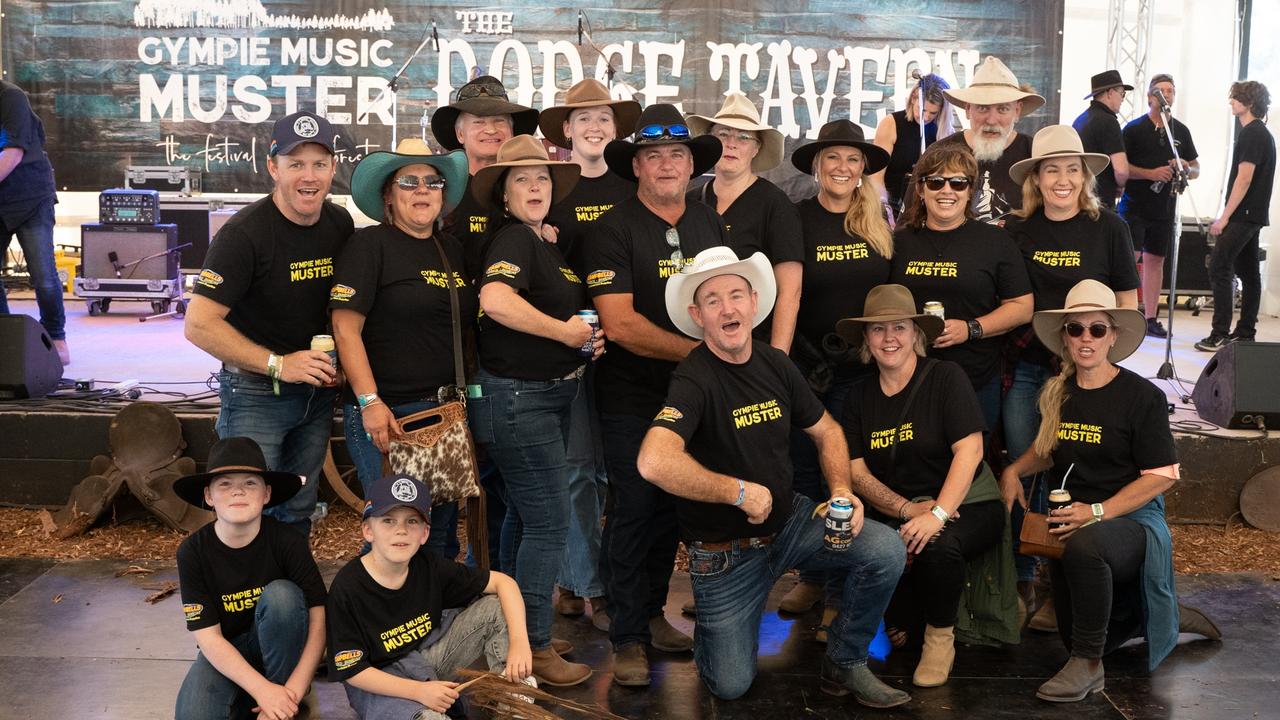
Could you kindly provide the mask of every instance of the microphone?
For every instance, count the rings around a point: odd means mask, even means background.
[[[1161,109],[1165,111],[1170,111],[1170,105],[1163,94],[1162,90],[1158,89],[1153,90],[1153,93],[1157,98],[1161,106]]]
[[[578,46],[581,46],[583,41],[583,14],[581,10],[579,10],[577,20],[577,36],[578,40],[577,42]]]
[[[921,74],[918,68],[916,68],[911,70],[910,77],[913,79],[918,81],[921,80]]]
[[[125,268],[119,262],[118,254],[114,251],[111,251],[106,255],[115,272],[117,278],[122,278],[122,270]]]
[[[433,44],[433,49],[437,52],[439,52],[439,38],[436,23],[433,18],[431,22],[431,36]]]

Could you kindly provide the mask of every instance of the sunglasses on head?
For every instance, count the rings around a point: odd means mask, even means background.
[[[970,178],[962,176],[954,176],[950,177],[938,176],[927,176],[918,181],[931,191],[941,191],[945,185],[949,184],[952,190],[958,192],[962,192],[969,188],[971,184]]]
[[[639,139],[646,140],[655,140],[667,138],[678,140],[686,140],[690,138],[690,132],[687,126],[682,124],[662,125],[664,124],[651,124],[643,127],[638,130],[636,134]]]
[[[1094,322],[1087,326],[1089,333],[1093,338],[1098,339],[1104,338],[1112,326],[1103,322]],[[1086,325],[1073,321],[1067,323],[1063,326],[1066,332],[1070,337],[1077,338],[1081,337],[1086,329]]]
[[[446,179],[438,175],[424,176],[410,175],[406,174],[395,178],[395,184],[402,190],[412,191],[423,185],[427,190],[443,190],[446,185]]]
[[[464,86],[457,91],[455,103],[457,101],[472,99],[480,97],[494,97],[504,99],[508,97],[505,89],[500,82],[493,80],[489,80],[479,83],[470,83]]]
[[[683,267],[684,263],[684,257],[680,245],[680,238],[676,228],[672,227],[667,229],[665,236],[665,241],[672,250],[670,257],[671,262],[679,269]]]

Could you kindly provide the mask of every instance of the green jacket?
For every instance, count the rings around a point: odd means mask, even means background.
[[[957,639],[963,643],[993,646],[1003,643],[1015,644],[1020,642],[1016,569],[1014,565],[1010,521],[1006,512],[1001,542],[967,563],[966,584],[961,597],[955,630]],[[962,504],[1002,499],[996,479],[990,467],[984,462],[982,471],[974,481]]]

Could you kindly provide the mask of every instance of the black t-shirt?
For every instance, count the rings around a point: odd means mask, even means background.
[[[896,140],[891,153],[885,176],[886,189],[891,203],[896,207],[901,206],[909,176],[921,154],[920,147],[920,124],[914,120],[907,120],[905,109],[891,114],[896,130]],[[937,138],[937,122],[931,122],[925,125],[926,146],[933,144]]]
[[[1015,137],[995,162],[979,162],[976,186],[972,190],[971,204],[978,219],[983,222],[999,224],[1010,216],[1013,211],[1021,208],[1022,201],[1021,186],[1013,181],[1008,172],[1013,163],[1032,157],[1032,137],[1017,132]],[[972,151],[965,139],[964,132],[957,132],[938,143],[958,143]]]
[[[787,355],[759,340],[753,342],[750,360],[740,365],[722,361],[703,344],[696,347],[674,372],[664,407],[657,414],[651,426],[672,430],[684,439],[687,451],[706,469],[763,485],[771,491],[772,509],[764,524],[751,525],[740,507],[676,498],[677,513],[683,537],[690,541],[721,542],[732,539],[761,536],[779,532],[790,517],[793,475],[788,443],[792,428],[810,428],[821,419],[825,410]]]
[[[1063,405],[1058,433],[1058,444],[1052,455],[1053,467],[1047,476],[1052,487],[1058,487],[1065,472],[1074,463],[1066,487],[1074,501],[1085,503],[1103,502],[1141,475],[1141,471],[1163,467],[1177,463],[1176,451],[1169,425],[1167,403],[1164,393],[1147,380],[1127,369],[1119,368],[1119,374],[1103,388],[1083,390],[1072,381],[1068,386],[1068,396]]]
[[[309,348],[312,336],[327,333],[328,317],[327,309],[335,262],[355,228],[347,210],[325,202],[319,220],[312,226],[300,226],[285,218],[269,195],[241,209],[221,228],[209,248],[205,266],[195,282],[193,292],[230,308],[225,320],[250,340],[280,355]]]
[[[324,606],[326,598],[325,587],[305,536],[284,526],[270,516],[262,516],[259,534],[243,548],[229,548],[216,535],[214,522],[208,523],[183,541],[177,550],[177,562],[183,610],[189,632],[219,625],[223,638],[232,639],[248,631],[253,623],[256,604],[266,586],[277,579],[289,580],[301,589],[308,607]]]
[[[484,271],[479,281],[480,287],[495,281],[508,285],[537,310],[557,320],[566,320],[588,305],[586,293],[581,280],[565,261],[557,245],[545,242],[523,223],[512,223],[500,230],[492,240],[486,254]],[[530,380],[550,380],[564,377],[586,361],[577,350],[555,340],[517,331],[503,325],[483,314],[479,324],[479,351],[481,367],[498,376]]]
[[[443,229],[462,243],[464,258],[464,271],[467,278],[473,282],[478,278],[482,269],[484,245],[488,223],[488,206],[473,199],[469,186],[462,199],[450,214],[446,216],[443,222]]]
[[[638,198],[633,197],[619,203],[595,224],[585,252],[588,292],[592,298],[612,294],[631,294],[634,310],[661,329],[681,335],[669,319],[665,303],[665,286],[668,278],[680,270],[671,260],[672,249],[664,238],[669,225],[645,206]],[[596,386],[601,412],[652,418],[661,406],[676,363],[639,356],[612,342],[596,366]],[[685,265],[690,264],[699,251],[730,244],[721,218],[705,204],[689,204],[676,226]]]
[[[1121,129],[1114,113],[1099,101],[1093,100],[1084,112],[1076,118],[1072,125],[1079,135],[1085,152],[1098,153],[1109,155],[1125,152]],[[1098,197],[1106,207],[1114,209],[1117,189],[1113,167],[1110,164],[1096,176]]]
[[[941,301],[947,319],[970,320],[988,314],[1006,300],[1022,296],[1032,292],[1022,257],[1008,234],[999,228],[981,222],[967,221],[961,226],[949,232],[936,232],[925,227],[918,230],[907,227],[900,228],[895,236],[895,249],[890,282],[902,284],[910,289],[921,310],[927,301]],[[942,349],[928,349],[931,356],[957,363],[964,369],[976,389],[981,387],[998,374],[1002,337],[984,337]]]
[[[1157,128],[1149,115],[1144,115],[1125,125],[1122,135],[1129,166],[1151,169],[1166,166],[1173,157],[1164,128]],[[1159,192],[1152,192],[1153,181],[1140,179],[1131,176],[1126,183],[1120,206],[1121,213],[1127,216],[1132,214],[1147,220],[1169,220],[1174,218],[1175,202],[1170,183],[1164,183]],[[1188,128],[1177,119],[1173,119],[1172,132],[1180,157],[1187,162],[1197,159],[1198,155]]]
[[[1137,289],[1139,284],[1132,243],[1128,226],[1117,214],[1104,208],[1096,221],[1082,211],[1066,221],[1050,221],[1041,209],[1026,219],[1013,218],[1005,227],[1020,250],[1030,279],[1035,311],[1064,308],[1067,292],[1085,278],[1097,280],[1117,292]],[[1034,336],[1029,324],[1017,329],[1013,333],[1030,333],[1031,343],[1022,353],[1022,359],[1048,366],[1053,356]]]
[[[952,444],[972,434],[986,430],[981,407],[961,368],[956,363],[918,358],[915,372],[907,386],[893,396],[885,396],[877,374],[860,381],[850,392],[850,401],[845,403],[842,421],[851,459],[863,458],[874,477],[907,499],[924,496],[937,498],[949,471],[953,458]],[[905,415],[903,411],[915,385],[920,385]],[[894,443],[901,444],[891,467],[890,458]],[[933,366],[921,383],[920,377],[925,365],[932,362]]]
[[[465,606],[484,591],[489,581],[489,572],[465,567],[424,549],[416,553],[409,561],[408,574],[401,588],[393,590],[382,586],[370,575],[358,556],[339,571],[331,584],[326,614],[328,660],[331,680],[345,681],[370,667],[381,669],[395,662],[420,646],[440,626],[442,610]]]
[[[0,150],[13,148],[23,150],[23,158],[0,183],[0,222],[14,229],[23,223],[38,203],[52,196],[57,198],[53,170],[44,148],[45,136],[42,122],[32,109],[27,95],[20,87],[4,80],[0,80]]]
[[[570,267],[582,278],[587,272],[583,258],[585,242],[590,236],[591,227],[601,216],[616,204],[635,195],[636,184],[610,171],[601,176],[593,178],[583,177],[564,199],[552,206],[546,221],[557,228],[559,233],[557,242]]]
[[[1255,119],[1248,125],[1242,128],[1236,138],[1227,190],[1228,197],[1237,177],[1240,164],[1246,162],[1255,165],[1251,183],[1243,199],[1228,220],[1269,225],[1269,207],[1275,172],[1276,158],[1275,142],[1262,119]]]
[[[438,387],[455,383],[451,301],[444,268],[435,240],[414,238],[392,225],[381,224],[359,230],[346,246],[338,262],[329,303],[330,309],[349,309],[366,316],[361,336],[380,397],[389,405],[435,398]],[[464,325],[477,315],[476,292],[462,274],[463,254],[460,242],[440,231],[438,238],[448,254]],[[343,390],[344,402],[356,402],[349,383]]]
[[[844,229],[845,213],[827,211],[815,197],[800,201],[796,206],[801,219],[804,250],[804,266],[801,301],[797,324],[797,332],[818,349],[824,335],[834,332],[835,324],[841,319],[861,316],[866,296],[871,288],[888,282],[891,263],[861,237],[848,235]]]

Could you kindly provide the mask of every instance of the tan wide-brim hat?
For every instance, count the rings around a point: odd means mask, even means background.
[[[566,94],[565,104],[544,109],[539,116],[538,125],[546,139],[553,144],[571,150],[571,144],[563,132],[563,123],[567,120],[574,110],[595,107],[609,107],[613,111],[616,137],[625,137],[632,134],[641,112],[640,103],[630,100],[616,100],[612,98],[607,87],[595,79],[587,78],[569,88]]]
[[[518,135],[504,142],[499,149],[496,162],[480,170],[470,180],[470,191],[473,198],[482,205],[487,205],[494,185],[507,169],[519,167],[547,166],[552,176],[553,190],[552,203],[560,202],[576,185],[580,176],[580,166],[575,163],[550,160],[547,150],[539,140],[529,135]]]
[[[1068,292],[1063,309],[1039,311],[1033,314],[1032,324],[1036,335],[1044,346],[1061,357],[1064,349],[1063,326],[1067,315],[1100,311],[1109,315],[1116,328],[1116,342],[1108,353],[1108,359],[1113,363],[1118,363],[1133,354],[1142,344],[1146,331],[1146,321],[1142,313],[1135,309],[1117,307],[1116,294],[1100,281],[1087,279],[1078,283]]]
[[[693,303],[696,291],[706,280],[723,275],[736,275],[744,277],[758,296],[757,311],[752,323],[753,328],[760,325],[773,309],[777,294],[776,282],[771,264],[763,253],[757,252],[745,260],[740,260],[731,247],[719,246],[701,251],[682,271],[671,276],[665,287],[665,302],[668,314],[673,323],[681,332],[695,339],[703,338],[703,330],[693,321],[688,309]]]
[[[863,316],[843,319],[837,322],[835,332],[853,348],[859,348],[864,341],[864,328],[867,323],[888,322],[911,319],[924,334],[926,347],[943,331],[944,319],[920,312],[909,289],[899,284],[883,284],[871,289],[865,299]]]
[[[537,110],[510,102],[506,90],[499,79],[486,75],[478,77],[459,88],[452,104],[438,109],[431,118],[432,133],[438,143],[447,150],[455,150],[463,148],[455,129],[455,124],[462,111],[478,116],[511,115],[513,135],[531,135],[537,130],[539,114]]]
[[[1022,90],[1016,77],[1001,60],[993,56],[988,56],[974,74],[971,84],[967,88],[943,90],[944,95],[957,105],[967,109],[969,105],[994,105],[1009,102],[1023,101],[1022,116],[1027,116],[1045,104],[1045,97]]]
[[[1037,132],[1033,139],[1031,157],[1014,163],[1007,172],[1016,184],[1021,185],[1026,175],[1034,170],[1040,161],[1053,157],[1070,156],[1078,156],[1095,176],[1109,165],[1110,157],[1104,154],[1085,152],[1080,138],[1076,130],[1068,125],[1052,125],[1043,128]]]
[[[751,169],[755,173],[765,172],[778,166],[783,159],[784,147],[784,137],[781,132],[761,122],[759,113],[754,105],[743,93],[735,91],[728,94],[724,103],[716,115],[709,117],[697,115],[689,115],[686,122],[694,135],[704,135],[709,134],[713,125],[721,125],[740,130],[757,132],[760,142],[760,150],[752,160]]]

